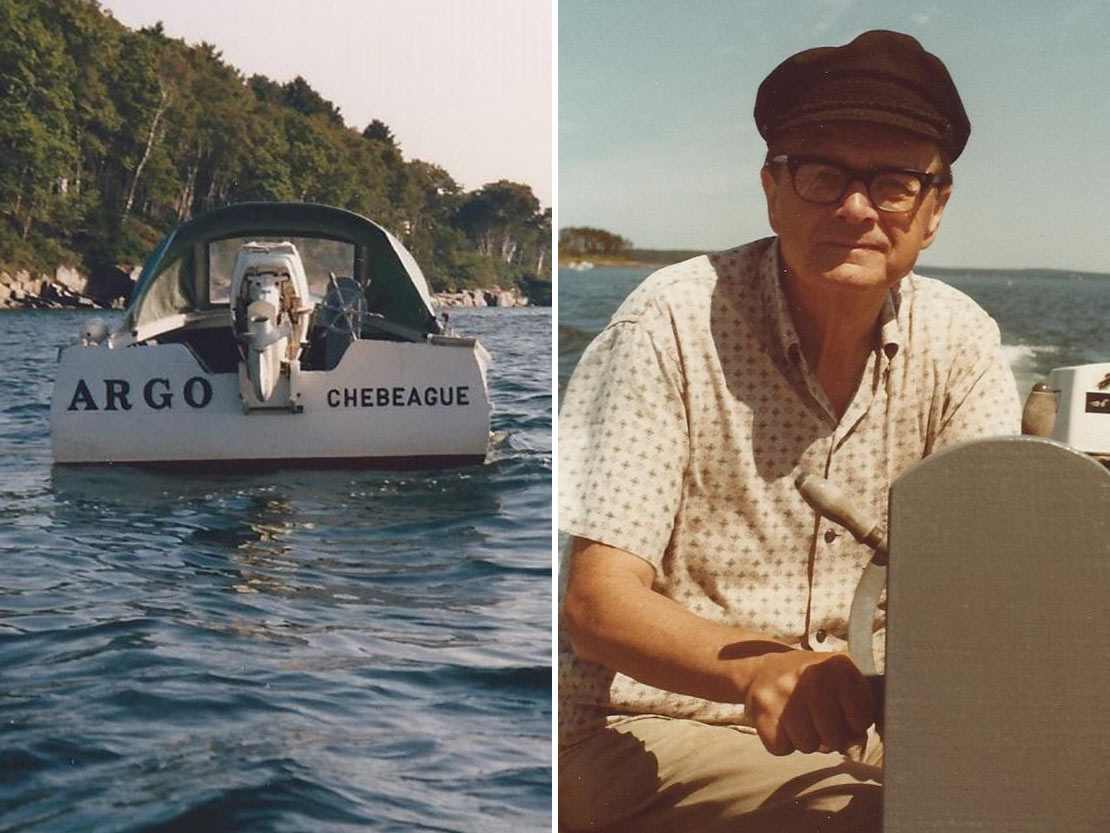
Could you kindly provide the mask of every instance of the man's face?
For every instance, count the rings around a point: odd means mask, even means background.
[[[930,245],[936,234],[951,187],[930,187],[911,210],[901,213],[880,212],[870,201],[865,182],[852,181],[843,196],[833,204],[812,203],[798,197],[785,164],[764,167],[761,176],[768,206],[770,224],[778,236],[786,269],[803,285],[827,289],[834,287],[884,290],[906,275],[912,268],[921,250]],[[944,167],[937,143],[897,128],[868,123],[838,122],[790,130],[777,137],[772,146],[774,154],[801,154],[822,159],[854,169],[895,168],[938,173]]]

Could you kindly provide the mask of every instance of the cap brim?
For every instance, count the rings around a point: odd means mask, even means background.
[[[920,120],[885,110],[851,107],[821,108],[795,114],[776,125],[775,134],[789,128],[828,122],[841,122],[845,121],[881,124],[900,128],[937,142],[943,146],[946,138],[936,128]]]

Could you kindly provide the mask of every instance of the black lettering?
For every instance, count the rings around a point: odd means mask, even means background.
[[[145,402],[151,409],[158,410],[164,409],[172,407],[172,393],[169,392],[169,380],[165,378],[155,378],[147,381],[143,388],[143,398]],[[159,393],[156,398],[154,388],[157,383],[161,385],[166,389]]]
[[[122,408],[122,410],[131,410],[132,407],[128,399],[130,386],[126,380],[118,379],[105,379],[105,385],[106,399],[105,410],[110,411],[114,411]]]
[[[79,379],[75,391],[67,410],[72,411],[77,410],[79,402],[83,404],[82,410],[88,411],[93,410],[99,410],[85,381],[81,379]]]
[[[183,392],[186,403],[191,407],[198,409],[206,407],[211,401],[213,393],[212,387],[208,380],[203,377],[193,377],[186,381]],[[196,390],[199,386],[201,396],[197,397]]]
[[[327,404],[331,407],[359,407],[364,408],[381,407],[421,407],[454,406],[465,407],[471,405],[469,385],[451,386],[429,386],[424,388],[400,386],[386,387],[336,388],[329,389],[326,394]],[[195,407],[203,407],[209,403],[212,393],[210,384],[201,377],[195,377],[186,383],[186,398],[194,397],[189,404]],[[87,409],[96,409],[87,388],[82,388],[80,383],[70,410],[74,409],[78,401],[87,402]],[[190,386],[198,383],[203,386],[203,402],[197,402]],[[166,402],[165,406],[151,401],[153,394],[144,393],[152,407],[169,407],[167,394],[160,395]],[[166,380],[158,379],[147,383],[147,390],[155,383],[166,384]]]

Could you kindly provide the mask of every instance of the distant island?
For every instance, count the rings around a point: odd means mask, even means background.
[[[918,264],[915,268],[916,272],[924,275],[937,277],[952,276],[983,276],[1005,274],[1019,279],[1023,276],[1034,277],[1043,277],[1067,279],[1082,278],[1093,278],[1104,279],[1110,277],[1110,273],[1101,273],[1049,268],[1014,268],[948,267],[933,266]]]
[[[582,265],[616,267],[661,266],[681,261],[705,253],[697,250],[660,250],[635,248],[629,240],[613,233],[593,227],[567,227],[559,230],[558,261],[560,266],[574,268]]]
[[[558,262],[561,267],[573,266],[580,263],[587,262],[594,266],[607,267],[660,267],[685,260],[706,253],[699,250],[664,250],[630,249],[618,255],[602,255],[586,256],[560,253]]]

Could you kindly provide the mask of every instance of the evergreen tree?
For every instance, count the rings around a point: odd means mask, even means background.
[[[0,268],[50,269],[62,263],[96,266],[139,262],[172,225],[230,202],[254,200],[311,201],[341,206],[376,220],[410,247],[436,290],[500,283],[503,287],[550,282],[551,211],[542,212],[529,186],[502,180],[466,194],[445,169],[422,160],[406,160],[393,130],[376,118],[360,132],[345,125],[339,110],[299,76],[284,85],[258,74],[246,79],[210,44],[191,45],[168,36],[160,23],[136,31],[119,24],[93,0],[0,0],[0,167]]]

